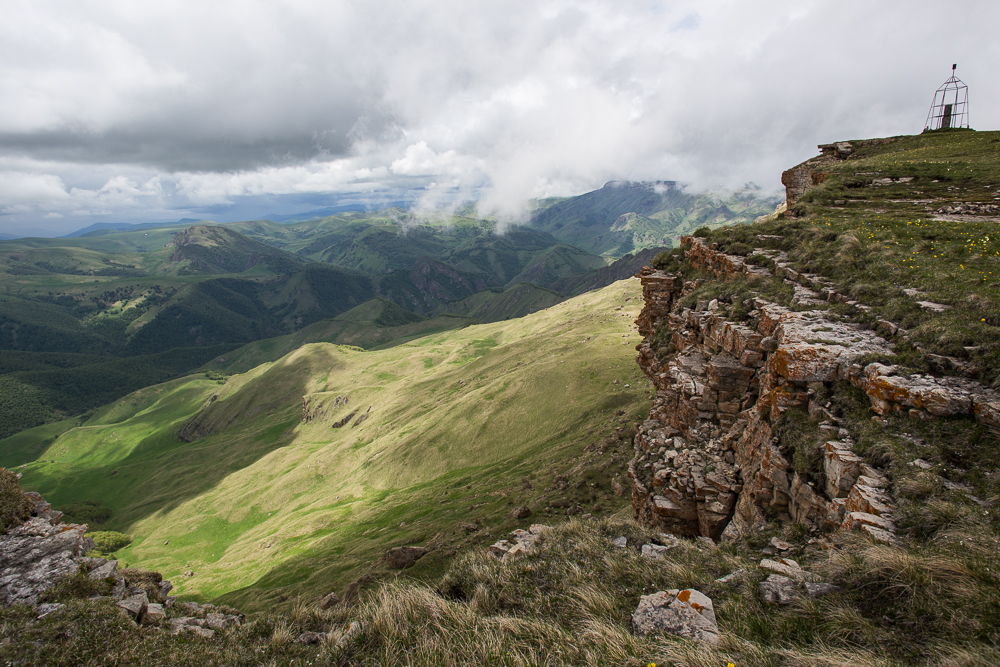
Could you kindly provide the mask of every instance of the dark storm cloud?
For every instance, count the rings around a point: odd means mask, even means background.
[[[157,128],[149,130],[116,128],[102,132],[83,132],[64,129],[17,133],[0,133],[0,152],[26,155],[39,160],[70,162],[84,164],[133,164],[156,168],[169,172],[223,172],[302,163],[316,159],[347,155],[352,142],[348,135],[352,125],[335,129],[317,129],[311,134],[304,132],[273,136],[250,136],[227,131],[205,132],[201,127],[189,132],[180,128]]]

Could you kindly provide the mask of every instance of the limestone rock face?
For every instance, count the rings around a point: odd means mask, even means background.
[[[62,577],[76,573],[80,567],[74,558],[83,557],[86,552],[93,548],[93,541],[84,537],[88,525],[52,523],[52,519],[36,516],[0,537],[0,604],[7,605],[18,603],[36,604],[41,593],[50,588]],[[53,513],[56,523],[62,513]]]
[[[672,634],[714,644],[718,642],[719,630],[716,622],[712,600],[698,591],[691,589],[680,590],[672,589],[641,597],[638,605],[632,616],[633,628],[636,635],[646,635],[656,632]]]

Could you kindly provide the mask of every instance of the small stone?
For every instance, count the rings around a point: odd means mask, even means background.
[[[38,605],[36,609],[36,618],[41,619],[51,614],[66,608],[66,605],[62,603],[46,603]]]
[[[325,610],[329,609],[339,603],[339,597],[335,592],[331,592],[326,595],[320,600],[319,605],[321,609]]]
[[[777,537],[773,537],[770,542],[771,546],[780,551],[786,551],[791,549],[793,545],[789,543],[779,539]]]
[[[623,536],[612,539],[612,545],[619,548],[627,548],[627,537]]]
[[[824,595],[842,592],[842,588],[828,583],[819,583],[807,582],[804,584],[809,597],[816,598]]]
[[[404,547],[396,547],[388,551],[385,558],[388,566],[393,569],[401,569],[410,567],[418,560],[430,551],[424,547],[412,546],[406,546]]]
[[[715,583],[726,586],[735,584],[747,570],[740,569],[715,580]]]
[[[909,465],[915,467],[919,468],[923,470],[927,470],[933,467],[932,464],[922,459],[918,458],[910,462]]]
[[[475,532],[479,530],[479,526],[475,523],[464,523],[459,527],[465,532],[470,533]]]
[[[509,514],[509,518],[516,520],[526,518],[531,515],[531,510],[526,506],[518,506],[513,509]]]
[[[166,614],[162,604],[156,603],[151,603],[147,605],[146,612],[142,615],[141,625],[154,625],[166,620]]]
[[[766,580],[759,583],[759,591],[763,600],[768,603],[773,604],[785,605],[790,604],[794,601],[798,592],[798,582],[791,578],[776,574],[771,574]]]
[[[298,643],[306,645],[317,645],[322,643],[326,638],[326,633],[308,632],[303,632],[297,639]]]

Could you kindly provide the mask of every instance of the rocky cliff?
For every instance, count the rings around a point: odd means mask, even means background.
[[[819,397],[848,384],[864,391],[876,416],[904,410],[917,419],[961,415],[1000,429],[1000,394],[969,379],[906,373],[901,367],[874,362],[862,365],[865,357],[891,357],[893,344],[874,331],[830,310],[809,308],[828,302],[845,303],[860,313],[868,307],[839,293],[830,281],[793,270],[782,253],[756,247],[751,257],[769,266],[751,263],[747,257],[723,253],[696,237],[683,237],[682,246],[687,265],[724,282],[756,276],[777,277],[795,289],[790,308],[753,296],[752,303],[730,304],[718,299],[683,306],[682,301],[701,283],[646,266],[639,274],[646,305],[636,322],[644,339],[637,347],[639,365],[658,390],[649,417],[635,437],[635,455],[628,467],[636,519],[667,532],[721,539],[742,536],[776,517],[826,530],[859,527],[880,541],[893,541],[893,499],[888,495],[886,475],[852,452],[852,437]],[[797,408],[820,420],[818,428],[825,439],[819,485],[795,469],[774,426],[783,414]],[[904,334],[898,325],[880,320],[878,330],[897,336]],[[752,309],[745,318],[731,317],[737,306]]]

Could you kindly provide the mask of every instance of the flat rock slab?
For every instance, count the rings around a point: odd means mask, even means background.
[[[106,579],[115,576],[118,564],[117,560],[111,560],[95,568],[88,573],[88,577],[95,580]]]
[[[714,607],[710,598],[693,589],[671,589],[641,597],[638,605],[632,617],[633,629],[636,635],[647,635],[651,633],[666,633],[715,644],[719,639],[719,631],[714,612]]]

